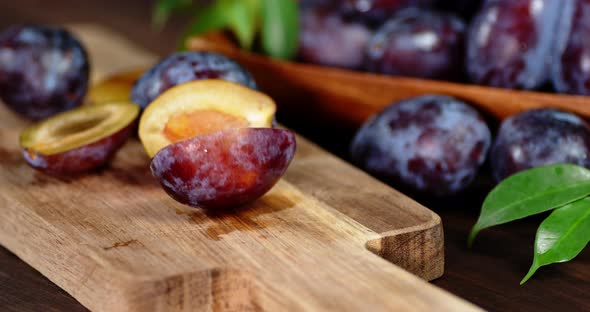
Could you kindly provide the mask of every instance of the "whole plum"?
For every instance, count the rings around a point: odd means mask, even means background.
[[[380,28],[368,42],[367,53],[366,70],[395,75],[452,80],[458,78],[462,73],[462,65],[463,59],[465,26],[461,19],[453,15],[411,8],[399,13]]]
[[[340,16],[332,11],[318,8],[312,8],[308,9],[303,9],[300,14],[300,28],[299,51],[298,56],[300,60],[315,64],[356,69],[362,67],[367,41],[371,35],[371,31],[364,24],[346,21]]]
[[[87,54],[80,42],[70,33],[65,29],[31,25],[22,25],[9,28],[0,34],[0,99],[10,108],[17,113],[25,117],[36,120],[45,118],[60,112],[79,106],[82,102],[87,90],[89,81],[89,66]]]
[[[569,6],[569,1],[539,0],[491,0],[486,2],[471,24],[468,35],[466,68],[472,82],[479,84],[500,87],[519,89],[534,89],[545,83],[548,77],[555,34],[559,32],[558,26],[563,7]]]
[[[402,9],[410,7],[421,7],[428,8],[433,6],[436,0],[345,0],[341,2],[340,9],[343,15],[366,21],[370,24],[377,25],[382,23],[391,17],[397,12]]]
[[[490,130],[480,114],[470,106],[452,97],[437,95],[428,95],[409,99],[393,104],[366,122],[357,133],[351,145],[351,155],[353,161],[369,172],[386,181],[416,192],[441,196],[458,192],[464,189],[471,183],[485,159],[491,140]]]
[[[495,179],[499,181],[519,171],[539,166],[560,163],[572,163],[590,168],[590,127],[585,121],[573,114],[553,109],[539,109],[521,113],[508,118],[502,122],[491,152],[491,165]]]
[[[240,66],[239,64],[223,55],[211,52],[200,52],[191,51],[175,53],[169,56],[151,68],[145,73],[141,77],[134,85],[131,94],[132,101],[144,109],[157,97],[163,92],[176,85],[195,80],[206,79],[219,79],[234,82],[255,89],[256,84],[250,73]]]
[[[569,93],[585,95],[590,95],[590,39],[590,4],[590,0],[575,0],[575,6],[567,7],[563,15],[561,27],[562,31],[558,32],[557,46],[557,50],[553,64],[553,70],[552,77],[554,86],[557,91],[563,93]]]

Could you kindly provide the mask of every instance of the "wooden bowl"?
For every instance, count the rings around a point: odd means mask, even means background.
[[[483,111],[501,119],[522,111],[542,107],[554,107],[574,112],[586,118],[590,117],[590,97],[505,89],[458,83],[390,76],[271,59],[262,55],[246,52],[239,49],[222,35],[216,34],[205,37],[190,38],[187,45],[191,50],[212,51],[222,53],[238,61],[253,74],[260,88],[275,99],[283,111],[300,116],[310,116],[335,121],[344,126],[351,127],[358,127],[369,117],[395,101],[424,94],[442,94],[454,96],[477,106]]]

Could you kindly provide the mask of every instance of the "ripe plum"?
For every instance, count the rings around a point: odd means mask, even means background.
[[[369,41],[367,49],[367,69],[370,71],[396,75],[449,80],[458,78],[462,73],[465,25],[459,18],[453,15],[411,8],[399,13],[380,28]]]
[[[436,95],[428,95],[409,99],[393,104],[366,122],[356,135],[351,146],[352,160],[371,173],[387,181],[416,192],[435,195],[446,195],[458,192],[466,188],[475,177],[479,168],[485,160],[491,139],[490,131],[482,117],[477,111],[466,104],[452,97]]]
[[[25,117],[35,120],[42,119],[63,111],[79,106],[82,102],[87,90],[89,81],[89,66],[87,53],[79,41],[70,33],[64,29],[30,25],[10,27],[0,34],[0,99],[12,110]]]
[[[539,166],[560,163],[572,163],[590,168],[590,125],[574,114],[553,109],[538,109],[521,113],[510,117],[502,122],[490,155],[492,171],[495,179],[499,181],[519,171]]]

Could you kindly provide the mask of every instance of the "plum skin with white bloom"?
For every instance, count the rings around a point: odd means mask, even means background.
[[[574,114],[553,109],[538,109],[521,113],[510,117],[503,121],[500,127],[491,151],[491,165],[494,178],[499,181],[517,172],[534,167],[558,163],[571,163],[590,168],[590,125]]]
[[[464,190],[473,180],[486,158],[491,141],[490,131],[482,116],[470,106],[452,97],[437,95],[427,95],[401,101],[393,104],[366,122],[357,133],[351,145],[352,160],[370,173],[394,185],[409,191],[427,195],[444,196]]]

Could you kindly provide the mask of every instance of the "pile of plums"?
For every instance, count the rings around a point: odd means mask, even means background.
[[[590,95],[590,1],[584,0],[388,0],[309,0],[302,2],[300,19],[301,29],[299,59],[304,62],[396,75],[455,81],[467,81],[477,84],[498,87],[531,90],[552,85],[555,92]]]
[[[89,60],[84,48],[74,35],[63,29],[50,27],[26,25],[9,28],[0,34],[0,99],[15,112],[26,118],[40,121],[21,132],[20,142],[24,158],[30,166],[51,175],[70,176],[89,172],[106,165],[136,129],[148,155],[152,158],[150,169],[166,192],[177,201],[191,206],[209,209],[227,209],[241,206],[258,198],[270,190],[285,172],[295,153],[296,140],[293,131],[274,128],[276,105],[271,98],[255,90],[256,84],[250,74],[237,63],[223,55],[207,52],[185,52],[172,54],[146,71],[133,71],[118,74],[92,87],[86,98],[89,81]]]
[[[556,92],[590,95],[590,0],[307,0],[301,2],[300,22],[301,26],[299,60],[304,62],[394,75],[474,83],[489,86],[528,90],[547,87],[550,82]],[[548,109],[533,110],[510,117],[502,123],[493,142],[491,132],[483,117],[467,103],[451,97],[440,95],[427,95],[394,103],[365,123],[357,133],[350,147],[352,161],[374,175],[407,191],[432,195],[449,195],[466,189],[488,157],[494,179],[499,181],[516,172],[536,166],[564,162],[590,167],[590,127],[584,120],[567,112]]]
[[[558,163],[572,163],[590,168],[590,125],[574,114],[553,109],[539,109],[527,111],[510,117],[502,121],[493,144],[489,128],[480,114],[468,104],[451,97],[439,95],[426,95],[401,101],[393,104],[366,122],[357,133],[351,145],[350,151],[352,160],[358,165],[374,175],[402,189],[418,194],[442,196],[457,193],[466,189],[473,180],[489,154],[492,175],[497,182],[519,171],[539,166]]]

